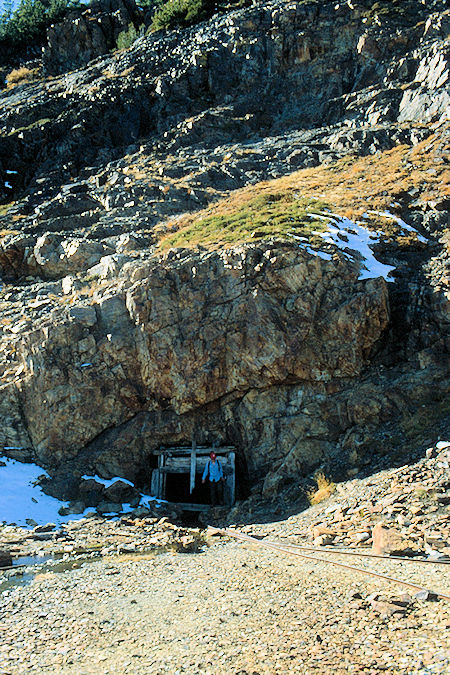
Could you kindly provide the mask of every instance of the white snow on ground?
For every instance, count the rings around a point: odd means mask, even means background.
[[[440,442],[436,443],[436,448],[439,450],[441,450],[448,447],[449,449],[450,447],[450,442],[446,441],[438,441]]]
[[[5,462],[6,466],[0,466],[0,523],[15,524],[25,527],[31,527],[35,526],[25,521],[30,520],[39,525],[46,524],[51,522],[57,524],[83,518],[87,511],[93,511],[91,507],[87,508],[84,513],[65,516],[59,515],[58,510],[63,506],[67,506],[67,502],[63,502],[44,493],[36,483],[38,477],[47,474],[42,468],[34,464],[20,462],[4,457],[0,457],[1,461]],[[84,479],[93,479],[107,487],[120,480],[132,486],[131,482],[123,478],[115,478],[108,480],[95,476],[84,475]],[[148,506],[151,502],[157,507],[165,501],[148,495],[143,495],[140,502],[140,506]],[[128,504],[123,504],[121,513],[127,513],[134,509]]]
[[[349,219],[330,212],[325,212],[320,214],[314,213],[307,214],[313,219],[327,221],[329,227],[324,231],[312,231],[313,235],[319,236],[327,243],[335,246],[348,258],[360,263],[360,269],[359,280],[382,277],[389,282],[394,282],[391,273],[396,267],[384,264],[377,260],[371,248],[380,241],[380,237],[385,234],[382,230],[375,231],[367,229],[362,222],[354,222]],[[323,251],[313,249],[305,243],[305,238],[290,233],[291,237],[299,242],[299,246],[312,255],[328,260],[332,260],[332,255]],[[427,242],[417,231],[399,218],[387,212],[377,214],[389,217],[396,221],[400,227],[417,234],[419,241]]]
[[[326,231],[312,231],[313,235],[320,236],[327,244],[331,244],[338,248],[346,257],[360,263],[360,269],[359,280],[382,277],[390,283],[396,280],[390,274],[396,267],[381,263],[374,255],[372,247],[380,241],[380,237],[386,234],[381,230],[375,231],[367,229],[362,222],[354,222],[347,218],[331,212],[326,211],[321,213],[309,213],[310,219],[327,221],[328,225]],[[310,254],[325,260],[332,260],[332,254],[311,248],[306,238],[289,232],[290,237],[299,242],[299,246]],[[426,243],[428,241],[414,229],[400,218],[389,212],[370,211],[370,213],[394,220],[402,230],[415,233],[420,242]],[[369,214],[363,214],[363,218],[367,218]]]
[[[81,479],[88,480],[94,480],[101,484],[105,487],[109,487],[119,480],[129,485],[134,487],[133,483],[126,479],[125,478],[115,477],[111,479],[103,479],[96,475],[91,476],[89,475],[83,475]]]
[[[23,526],[27,526],[26,520],[31,519],[38,524],[59,523],[81,518],[82,514],[62,517],[58,513],[59,508],[67,504],[44,494],[39,486],[34,485],[38,477],[47,474],[42,468],[34,464],[22,463],[2,456],[1,460],[6,463],[6,466],[0,466],[0,522],[5,521],[8,525],[13,523]]]
[[[322,251],[313,249],[309,246],[304,244],[305,238],[296,235],[292,233],[288,234],[295,240],[303,243],[300,244],[301,248],[303,248],[311,255],[321,258],[325,260],[332,260],[332,255]]]
[[[378,211],[369,211],[368,213],[391,219],[395,222],[404,230],[417,234],[417,237],[420,242],[425,243],[427,242],[427,239],[418,233],[416,229],[409,225],[399,217],[387,211],[382,212]]]
[[[319,236],[328,244],[333,244],[343,252],[346,257],[354,259],[360,262],[361,268],[358,280],[374,278],[382,276],[388,281],[394,281],[389,275],[395,267],[383,264],[375,258],[371,246],[379,241],[382,232],[375,232],[367,229],[363,225],[332,213],[326,213],[320,214],[310,213],[309,216],[314,219],[324,220],[328,222],[328,228],[324,231],[313,231],[312,234]],[[313,249],[304,243],[304,238],[291,233],[291,237],[300,242],[300,247],[305,249],[310,254],[326,260],[332,260],[332,255],[323,251]]]
[[[105,487],[109,487],[119,480],[133,487],[135,485],[130,481],[121,477],[115,477],[111,479],[105,479],[101,478],[97,475],[83,475],[81,479],[88,480],[92,479],[101,484]],[[139,505],[148,507],[151,502],[154,503],[154,506],[159,507],[161,503],[168,503],[166,500],[160,499],[150,495],[141,495],[141,499]],[[133,509],[127,504],[123,504],[123,511],[124,513],[129,511]]]

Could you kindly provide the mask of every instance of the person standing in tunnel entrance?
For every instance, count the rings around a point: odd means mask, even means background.
[[[210,458],[205,467],[202,478],[203,485],[208,477],[210,486],[211,504],[214,506],[223,504],[223,486],[224,480],[223,469],[214,451],[210,452]]]

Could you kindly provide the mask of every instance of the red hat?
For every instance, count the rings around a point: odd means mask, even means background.
[[[212,459],[216,459],[216,453],[213,451],[211,451],[210,454],[210,458]]]

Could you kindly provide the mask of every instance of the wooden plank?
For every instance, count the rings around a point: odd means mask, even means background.
[[[158,498],[163,499],[165,498],[166,476],[164,471],[165,459],[166,459],[164,455],[160,455],[158,458],[159,476],[158,494]]]
[[[159,473],[159,469],[155,469],[152,471],[151,482],[151,495],[157,497],[158,497],[159,487],[159,480],[160,478]]]
[[[177,507],[178,507],[183,510],[188,511],[208,511],[211,507],[210,505],[206,504],[181,503],[177,502],[179,503],[175,503]]]
[[[235,452],[230,452],[228,456],[230,463],[230,467],[231,471],[228,474],[226,483],[229,483],[228,506],[233,506],[235,502]]]
[[[191,495],[195,487],[196,467],[196,442],[193,438],[192,442],[192,446],[190,462],[190,493]]]
[[[161,493],[162,495],[162,499],[165,499],[166,497],[166,482],[167,476],[164,472],[162,475],[162,489]],[[164,465],[165,463],[166,458],[164,456]]]
[[[158,470],[163,474],[183,474],[190,475],[190,466],[184,466],[180,467],[176,465],[167,465]],[[231,469],[228,467],[222,467],[224,474],[228,476],[231,474]],[[203,472],[203,470],[201,466],[200,467],[197,459],[196,473],[199,474]]]
[[[152,451],[152,455],[167,455],[171,456],[176,455],[190,455],[192,448],[190,447],[174,447],[170,448],[156,449]],[[197,456],[202,455],[209,455],[209,453],[213,451],[219,454],[225,454],[231,452],[235,450],[235,446],[226,446],[214,448],[214,447],[199,446],[196,448]]]
[[[157,488],[156,495],[157,498],[161,498],[162,478],[161,474],[161,470],[163,466],[164,457],[162,455],[158,457],[158,473],[157,471],[158,479],[158,484]]]
[[[174,468],[182,468],[188,473],[190,473],[191,462],[191,458],[179,457],[166,457],[164,466]],[[202,471],[210,457],[201,457],[203,458],[196,457],[196,468],[197,472]],[[224,468],[229,466],[229,462],[227,458],[220,455],[217,456],[221,464]]]

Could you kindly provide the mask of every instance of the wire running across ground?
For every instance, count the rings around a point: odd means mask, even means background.
[[[215,533],[259,546],[268,548],[290,554],[315,562],[321,562],[375,577],[413,589],[417,592],[427,592],[437,597],[450,601],[450,595],[432,590],[419,585],[383,574],[344,563],[331,560],[325,558],[302,553],[291,545],[278,544],[258,539],[231,529],[224,529],[209,527],[207,531],[211,534]]]

